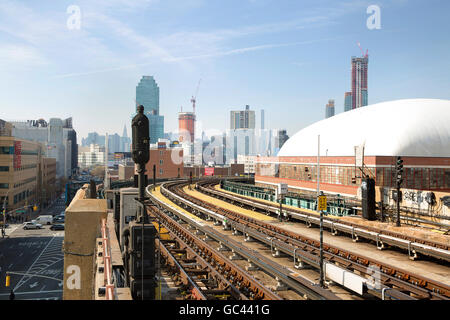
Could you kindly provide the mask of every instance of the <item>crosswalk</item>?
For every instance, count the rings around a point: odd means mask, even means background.
[[[65,259],[64,258],[62,250],[62,242],[60,238],[52,237],[39,255],[14,288],[15,293],[21,287],[25,290],[42,287],[42,279],[53,279],[62,283],[62,278],[63,276],[61,267],[56,265]]]

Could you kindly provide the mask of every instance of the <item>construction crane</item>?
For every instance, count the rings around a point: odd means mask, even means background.
[[[198,83],[198,84],[195,95],[193,97],[192,95],[191,102],[193,106],[193,112],[195,115],[195,108],[196,100],[198,93],[199,88],[201,80],[201,78]]]
[[[362,53],[362,56],[365,58],[369,57],[368,56],[368,50],[367,48],[365,55],[364,52],[360,44],[360,42],[357,42],[357,44],[360,49]]]

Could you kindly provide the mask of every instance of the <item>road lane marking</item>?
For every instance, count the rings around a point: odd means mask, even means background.
[[[59,292],[63,292],[63,290],[49,290],[45,291],[41,291],[43,292],[36,291],[18,292],[14,292],[15,295],[18,296],[16,295],[30,294],[53,293]],[[9,293],[1,293],[0,296],[8,296],[11,294]]]
[[[38,256],[30,267],[26,272],[26,274],[30,271],[39,259],[44,252],[45,250],[55,238],[53,237],[54,238],[50,239],[46,246],[42,251],[39,256]],[[24,281],[23,280],[26,276],[25,274],[20,280],[16,286],[16,287],[12,290],[15,291],[27,281],[28,281],[28,279]]]

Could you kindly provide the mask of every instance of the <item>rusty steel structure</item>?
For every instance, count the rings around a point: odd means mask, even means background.
[[[105,295],[105,300],[115,300],[114,291],[114,285],[112,280],[113,276],[112,274],[111,251],[110,242],[106,225],[106,219],[102,219],[101,226],[101,230],[102,240],[101,244],[102,248],[102,253],[104,268],[104,273]]]
[[[250,237],[269,245],[273,249],[283,252],[294,257],[294,265],[297,260],[318,268],[319,242],[315,240],[286,230],[273,225],[243,215],[237,212],[231,211],[206,202],[185,193],[182,188],[188,182],[173,182],[161,185],[161,193],[176,203],[189,208],[198,215],[207,216],[212,219],[225,221],[229,228],[233,228]],[[432,280],[377,260],[336,247],[324,244],[324,255],[325,261],[339,266],[349,271],[368,277],[370,268],[377,268],[380,272],[381,287],[371,292],[375,295],[385,297],[388,290],[391,299],[441,299],[446,300],[450,298],[450,287],[445,284]]]
[[[154,207],[148,206],[148,213],[158,219],[159,223],[167,229],[171,237],[170,241],[165,240],[159,242],[161,253],[168,261],[172,268],[178,269],[184,285],[189,288],[192,299],[204,300],[209,299],[217,299],[219,295],[223,298],[231,298],[237,300],[282,300],[279,296],[266,287],[247,272],[238,266],[225,256],[213,248],[205,241],[196,236],[173,218],[162,213]],[[176,247],[169,249],[167,243],[177,243]],[[201,290],[197,282],[202,282],[203,286],[207,288],[206,290]],[[178,259],[174,256],[181,255]]]

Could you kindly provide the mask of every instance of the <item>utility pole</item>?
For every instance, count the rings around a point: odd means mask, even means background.
[[[323,259],[323,210],[320,210],[319,206],[320,188],[320,135],[318,135],[318,145],[317,166],[317,209],[319,210],[320,214],[320,262],[319,260],[320,268],[320,274],[319,285],[324,288],[324,280]]]
[[[156,165],[153,165],[153,191],[155,190],[156,186]]]
[[[109,189],[108,170],[108,152],[109,154],[108,147],[108,133],[106,133],[105,136],[105,169],[104,186],[105,190],[108,189]]]

